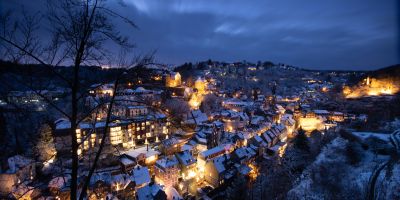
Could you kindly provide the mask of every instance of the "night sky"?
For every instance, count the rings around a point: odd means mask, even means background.
[[[120,1],[108,1],[113,9],[135,21],[139,28],[135,30],[122,24],[118,25],[121,32],[128,34],[137,46],[136,52],[144,53],[157,50],[156,57],[158,61],[171,64],[180,64],[186,62],[194,62],[209,59],[229,62],[246,60],[255,62],[259,60],[268,60],[313,69],[338,69],[369,70],[400,63],[399,39],[399,6],[396,0],[284,0],[280,1],[272,0],[208,0],[121,0],[125,6],[120,6]],[[1,0],[2,10],[11,8],[16,11],[20,10],[20,4],[33,9],[45,11],[44,4],[38,0],[34,2],[30,0]]]

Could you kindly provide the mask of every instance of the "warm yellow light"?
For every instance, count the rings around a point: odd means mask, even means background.
[[[196,175],[196,173],[192,170],[190,170],[187,175],[187,176],[184,177],[185,180],[187,180],[195,177]]]
[[[156,155],[152,155],[154,156],[151,156],[147,158],[146,159],[146,163],[152,163],[156,161],[157,160],[157,156]]]
[[[183,184],[181,182],[179,185],[180,190],[184,189],[183,188]]]
[[[278,153],[279,157],[283,157],[283,156],[285,153],[285,151],[287,147],[287,143],[285,144],[279,148],[279,149]]]
[[[368,77],[362,81],[365,81],[351,88],[347,86],[343,89],[343,94],[344,94],[346,98],[357,98],[365,96],[374,96],[387,95],[391,95],[396,93],[400,91],[400,87],[399,84],[389,79],[380,79],[370,78]]]
[[[200,105],[203,98],[200,94],[193,94],[190,100],[189,99],[189,104],[192,109],[198,109]]]
[[[312,117],[310,118],[300,118],[299,120],[299,124],[303,130],[308,131],[318,130],[322,130],[324,126],[322,120],[320,118]]]

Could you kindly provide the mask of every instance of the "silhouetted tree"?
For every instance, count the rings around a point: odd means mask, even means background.
[[[120,15],[109,8],[104,0],[87,0],[83,1],[67,0],[60,1],[48,1],[48,9],[44,19],[46,19],[49,25],[45,31],[49,31],[51,39],[41,40],[37,33],[40,29],[41,19],[38,15],[29,16],[24,11],[22,20],[17,23],[18,19],[11,18],[12,12],[7,12],[1,13],[0,22],[0,36],[1,44],[5,50],[5,59],[12,60],[38,63],[47,68],[53,76],[64,82],[71,91],[68,97],[70,101],[68,108],[58,106],[41,94],[36,87],[38,83],[31,82],[25,83],[21,83],[42,97],[54,109],[69,120],[71,124],[70,130],[71,144],[71,181],[70,185],[71,193],[71,199],[81,199],[86,198],[86,189],[97,163],[98,162],[94,162],[90,169],[89,174],[83,182],[82,191],[78,192],[78,149],[79,145],[75,131],[81,121],[85,119],[90,113],[82,112],[81,105],[85,96],[86,91],[81,82],[82,65],[103,65],[123,60],[103,46],[105,43],[110,41],[119,46],[123,52],[130,50],[133,46],[129,41],[127,37],[123,36],[114,27],[115,22],[110,18],[118,18],[125,22],[132,27],[137,27],[131,20]],[[71,65],[72,73],[65,75],[54,69],[54,66],[58,66],[61,64]],[[110,119],[110,114],[115,93],[118,86],[118,78],[114,82],[114,92],[109,103],[109,109],[105,129],[107,130]],[[106,134],[104,130],[104,136],[94,160],[97,161],[103,147]],[[23,55],[19,59],[15,55]],[[119,65],[124,63],[112,63]],[[124,66],[128,66],[126,62]]]

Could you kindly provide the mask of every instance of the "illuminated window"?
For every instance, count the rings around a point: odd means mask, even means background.
[[[88,141],[84,141],[84,148],[86,151],[89,147],[89,142]]]

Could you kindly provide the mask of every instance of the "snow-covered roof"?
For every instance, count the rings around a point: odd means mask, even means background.
[[[161,189],[161,187],[157,184],[153,184],[151,185],[147,185],[138,189],[136,193],[137,193],[138,200],[153,200],[154,198]]]
[[[207,141],[203,132],[198,132],[195,136],[196,141],[200,143],[205,144],[207,143]]]
[[[183,151],[191,151],[194,147],[193,146],[189,144],[186,144],[182,146],[181,149]]]
[[[126,107],[129,109],[141,109],[148,108],[146,106],[142,105],[133,105]]]
[[[272,140],[268,134],[269,133],[265,132],[262,134],[262,136],[267,143],[270,143]]]
[[[148,91],[146,89],[142,87],[139,87],[135,89],[134,92],[143,92]]]
[[[33,161],[33,160],[20,155],[14,155],[16,156],[9,157],[7,161],[8,161],[8,163],[9,169],[5,172],[8,173],[16,173],[19,169],[29,165],[34,162]]]
[[[325,110],[314,110],[314,113],[318,115],[328,115],[329,113],[329,111]]]
[[[192,110],[192,114],[190,114],[189,113],[186,121],[186,123],[190,124],[194,124],[195,122],[192,116],[192,115],[193,114],[194,117],[196,121],[197,125],[199,125],[208,120],[208,119],[207,115],[199,110],[194,110],[193,112]]]
[[[224,165],[224,161],[225,162],[227,157],[223,155],[218,157],[217,157],[212,160],[213,163],[218,173],[221,173],[225,171],[226,169]]]
[[[83,129],[98,128],[100,128],[105,127],[106,123],[105,121],[101,121],[99,122],[94,123],[96,124],[91,123],[83,122],[78,125],[78,128]],[[55,121],[56,127],[56,129],[69,129],[71,128],[71,124],[69,120],[65,119],[60,119]],[[109,127],[113,127],[118,125],[117,123],[111,122],[109,123]]]
[[[176,157],[175,156],[175,155],[170,156],[172,157],[167,157],[160,159],[159,158],[156,162],[156,166],[158,167],[162,167],[160,168],[164,169],[177,166],[179,163]]]
[[[111,184],[112,178],[111,173],[109,170],[108,172],[94,173],[91,178],[90,180],[90,184],[92,185],[96,183],[97,181],[101,181],[107,183],[107,184]]]
[[[333,114],[336,115],[344,115],[342,112],[334,111]]]
[[[184,152],[180,152],[176,154],[176,156],[181,164],[181,165],[188,166],[193,164],[197,162],[196,161],[193,156],[188,152],[190,151],[182,151]]]
[[[167,196],[167,199],[170,200],[183,200],[183,199],[180,195],[175,188],[171,187],[166,187],[165,192]]]
[[[250,148],[246,147],[242,147],[237,149],[234,151],[234,154],[238,156],[238,158],[242,159],[245,158],[250,158],[254,156],[255,154],[256,156],[256,152],[254,152],[254,150]]]
[[[253,102],[249,102],[243,101],[239,99],[235,98],[231,98],[231,99],[224,100],[223,103],[223,104],[228,105],[244,106],[248,106],[253,105]]]
[[[148,183],[150,183],[150,176],[149,171],[147,167],[143,167],[139,165],[138,165],[132,170],[133,174],[133,180],[135,181],[136,185],[140,185]]]
[[[263,141],[261,137],[257,135],[256,134],[253,138],[253,141],[254,139],[257,143],[261,144]]]
[[[127,165],[131,165],[135,164],[135,161],[132,160],[125,156],[121,156],[119,159],[119,160],[122,164],[126,166]]]
[[[136,149],[131,149],[123,153],[134,158],[136,158],[140,155],[145,155],[146,158],[148,158],[155,155],[159,155],[161,153],[153,149],[149,148],[148,147],[148,151],[146,146],[141,147]]]
[[[204,157],[202,158],[206,158],[213,154],[220,153],[226,152],[225,151],[225,149],[224,148],[220,146],[217,146],[213,148],[206,151],[201,152],[200,155]]]
[[[253,116],[251,120],[251,124],[256,125],[263,121],[265,118],[261,116],[256,116],[258,115],[254,116]]]
[[[247,175],[251,172],[251,168],[246,165],[240,165],[238,168],[239,173],[243,175]]]

